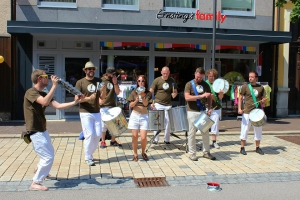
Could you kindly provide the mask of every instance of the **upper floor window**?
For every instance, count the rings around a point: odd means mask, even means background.
[[[222,14],[228,15],[243,16],[255,16],[255,0],[222,0],[221,4]]]
[[[198,5],[198,1],[194,0],[164,0],[164,10],[168,12],[187,12],[185,13],[193,12],[197,9]]]
[[[139,0],[102,0],[102,9],[106,9],[123,10],[134,10],[138,11],[139,9]]]
[[[38,0],[38,7],[50,7],[67,8],[77,8],[77,1],[75,0]]]

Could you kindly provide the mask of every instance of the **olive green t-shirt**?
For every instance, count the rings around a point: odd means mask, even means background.
[[[159,77],[155,79],[152,84],[151,87],[153,89],[155,96],[155,103],[158,103],[166,106],[170,106],[171,104],[172,97],[171,95],[173,92],[173,87],[174,85],[174,89],[178,89],[177,85],[174,79],[170,77],[169,76],[167,80],[162,79],[162,77]]]
[[[211,93],[211,91],[209,85],[203,80],[199,83],[198,83],[194,80],[193,80],[195,84],[198,95],[201,95],[206,92]],[[200,108],[197,105],[197,101],[187,101],[187,110],[190,111],[196,112],[200,112]],[[192,86],[191,81],[187,82],[185,86],[184,93],[188,93],[193,96],[195,96],[194,88]],[[207,98],[201,98],[200,100],[201,104],[205,107],[207,106]]]
[[[254,104],[254,102],[249,88],[247,84],[244,84],[241,89],[240,95],[241,93],[244,97],[245,98],[244,111],[245,114],[249,114],[251,111],[252,110],[256,108]],[[255,95],[257,101],[261,100],[265,95],[264,91],[264,87],[258,84],[254,85],[252,85],[253,91]],[[257,107],[260,107],[260,104],[258,103],[259,106]]]
[[[25,122],[26,124],[26,129],[27,131],[36,132],[42,132],[46,131],[46,120],[44,112],[45,108],[45,107],[40,104],[36,102],[37,98],[41,96],[44,97],[47,95],[45,92],[39,91],[36,88],[32,87],[26,91],[24,98],[23,106]]]
[[[211,83],[211,87],[210,87],[212,95],[212,103],[211,108],[213,109],[214,107],[214,110],[217,110],[221,108],[220,103],[221,105],[221,100],[219,100],[220,104],[218,102],[217,104],[218,93],[215,92],[216,96],[214,95],[213,94],[212,89],[213,91],[212,85]]]
[[[97,82],[101,83],[101,79],[100,79],[96,77],[95,76],[93,80],[88,80],[85,78],[83,78],[77,81],[75,87],[83,94],[87,97],[91,96],[94,93],[96,93],[96,98],[92,100],[87,101],[82,103],[80,103],[80,107],[79,112],[90,113],[99,113],[100,108],[99,101],[100,92],[95,90],[97,89]]]
[[[148,100],[149,104],[146,106],[144,106],[142,102],[142,99],[139,99],[139,102],[137,102],[136,106],[142,106],[147,107],[150,103],[151,105],[152,94],[151,92],[147,92],[146,96],[144,97]],[[137,92],[134,90],[133,90],[129,96],[127,100],[130,102],[135,101],[138,96]]]
[[[115,87],[117,86],[113,84],[112,80],[107,79],[103,76],[101,79],[101,81],[105,83],[106,87],[106,99],[104,101],[102,105],[100,105],[101,109],[103,107],[116,107],[116,95],[114,87]]]

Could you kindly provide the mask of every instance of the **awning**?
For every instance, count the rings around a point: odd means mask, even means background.
[[[146,37],[186,38],[205,39],[212,39],[212,28],[177,27],[167,26],[132,25],[114,24],[103,24],[81,23],[51,22],[40,22],[18,21],[7,21],[7,32],[11,34],[21,33],[34,34],[59,34],[82,35],[123,36]],[[292,41],[292,36],[290,32],[274,31],[243,30],[234,29],[216,29],[216,40],[228,40],[251,41],[255,41],[263,43],[288,43]]]

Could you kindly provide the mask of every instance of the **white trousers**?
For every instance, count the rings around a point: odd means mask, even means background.
[[[249,114],[242,114],[241,130],[240,139],[243,140],[247,140],[247,137],[249,129],[251,125],[251,122],[249,120]],[[262,138],[262,127],[257,127],[253,126],[254,132],[254,140],[261,140]]]
[[[37,170],[33,178],[33,182],[38,183],[42,183],[46,176],[49,174],[53,164],[54,158],[54,149],[48,132],[47,130],[44,132],[37,132],[34,134],[30,136],[33,146],[34,150],[40,158],[40,160],[37,166]]]
[[[98,146],[98,144],[102,135],[101,122],[101,114],[99,113],[85,113],[81,112],[80,115],[81,122],[84,135],[84,144],[85,156],[85,160],[92,160],[93,158],[93,156],[92,155],[97,148]]]
[[[218,110],[213,110],[211,113],[210,120],[211,118],[214,122],[214,123],[211,127],[211,134],[213,134],[218,135],[219,133],[219,124],[220,112],[221,114],[220,109]]]
[[[189,154],[196,154],[197,151],[196,146],[196,133],[197,129],[193,124],[199,117],[201,113],[202,112],[197,112],[187,111],[187,117],[189,125],[188,140],[188,144]],[[203,152],[210,152],[209,137],[209,131],[208,131],[204,133],[200,131],[198,132],[201,132],[203,145]]]
[[[165,122],[164,139],[167,142],[171,141],[170,140],[170,129],[169,118],[167,110],[171,109],[172,106],[168,106],[162,105],[158,103],[155,103],[154,106],[155,106],[154,110],[165,110]],[[157,135],[155,139],[155,141],[159,141],[159,135]],[[156,135],[157,131],[154,131],[154,135]]]
[[[100,108],[101,120],[101,122],[102,132],[106,132],[108,130],[106,124],[105,125],[104,121],[102,121],[103,116],[105,115],[106,111],[110,109],[112,107],[102,107],[104,108]]]

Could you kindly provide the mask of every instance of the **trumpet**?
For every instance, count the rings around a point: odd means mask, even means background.
[[[74,87],[68,82],[60,78],[59,77],[58,83],[69,92],[74,95],[76,96],[77,95],[82,95],[82,94],[78,89]]]

